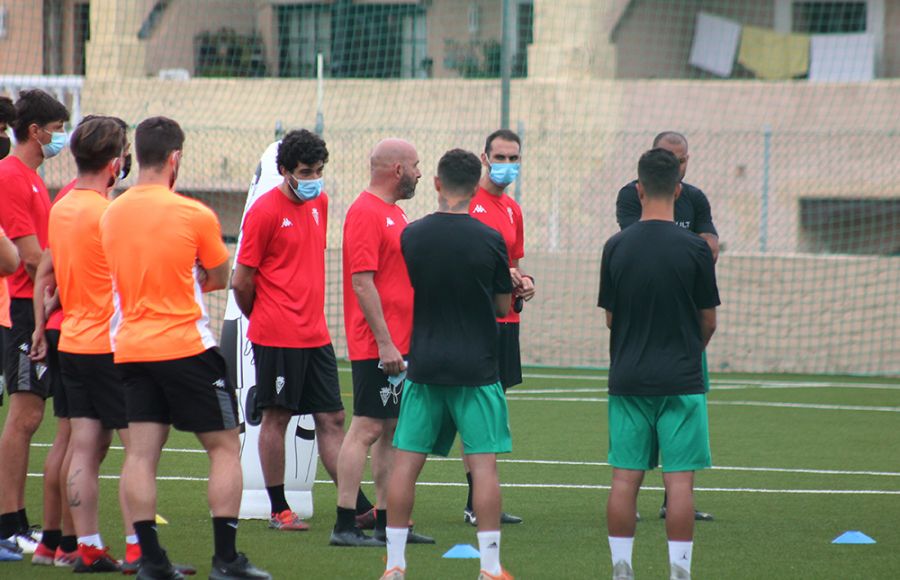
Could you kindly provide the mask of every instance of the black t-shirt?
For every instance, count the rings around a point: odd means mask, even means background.
[[[705,233],[718,235],[712,219],[710,204],[705,194],[698,188],[682,181],[682,191],[675,203],[674,218],[676,225],[698,234]],[[621,230],[640,220],[642,209],[636,185],[638,181],[634,181],[621,188],[618,194],[616,202],[616,217]]]
[[[639,222],[609,238],[603,250],[598,305],[612,313],[609,385],[609,394],[648,396],[704,393],[701,366],[703,348],[698,311],[720,305],[711,250],[703,239],[668,221],[651,220]]]
[[[512,287],[505,244],[498,232],[466,214],[434,213],[408,225],[401,235],[401,246],[414,292],[413,328],[409,356],[408,380],[423,384],[462,386],[483,386],[498,382],[497,338],[498,332],[493,295],[511,293]]]

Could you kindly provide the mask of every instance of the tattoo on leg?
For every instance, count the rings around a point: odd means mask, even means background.
[[[74,508],[80,506],[82,502],[79,495],[79,493],[76,489],[74,496],[70,491],[69,496],[69,506]],[[75,484],[75,480],[82,470],[79,469],[69,477],[67,485],[69,489],[73,488]]]

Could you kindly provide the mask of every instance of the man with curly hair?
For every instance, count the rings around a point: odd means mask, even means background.
[[[337,459],[343,439],[344,411],[340,395],[336,359],[324,314],[325,296],[325,261],[328,197],[322,190],[324,168],[329,156],[325,142],[317,135],[305,129],[288,132],[278,148],[276,162],[283,181],[256,201],[246,214],[242,228],[242,241],[232,282],[236,302],[249,321],[247,336],[253,346],[256,371],[257,402],[262,411],[259,445],[260,462],[271,505],[270,528],[283,531],[301,531],[309,528],[291,508],[286,499],[284,485],[286,428],[293,415],[313,414],[319,452],[326,470],[337,482]]]

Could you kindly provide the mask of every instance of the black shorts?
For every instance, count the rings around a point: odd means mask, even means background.
[[[60,330],[54,329],[49,329],[45,331],[47,346],[47,353],[46,360],[51,388],[51,394],[53,401],[54,416],[58,418],[69,418],[69,407],[67,398],[61,376],[61,369],[58,349],[60,337]]]
[[[499,323],[498,346],[498,362],[500,381],[504,391],[522,382],[522,375],[519,336],[520,323]]]
[[[277,407],[289,410],[296,415],[333,412],[343,410],[334,349],[331,344],[314,348],[292,348],[272,347],[253,344],[256,375],[256,399],[258,408]]]
[[[126,411],[128,422],[148,422],[170,424],[179,430],[197,433],[235,429],[238,425],[237,402],[234,388],[229,382],[225,362],[217,348],[211,348],[197,355],[166,361],[124,363],[119,366],[125,386]]]
[[[33,303],[31,299],[13,298],[10,305],[10,315],[12,322],[12,329],[3,329],[6,335],[4,341],[4,369],[6,389],[9,394],[21,392],[30,392],[47,400],[52,394],[52,386],[48,365],[44,362],[33,363],[28,357],[31,347],[32,335],[34,331],[34,320]]]
[[[353,384],[353,415],[378,419],[395,419],[399,417],[401,397],[404,383],[400,383],[397,387],[392,386],[383,371],[378,366],[379,362],[378,359],[351,361],[351,365]]]
[[[78,354],[61,352],[59,358],[63,385],[68,405],[68,418],[86,418],[99,420],[104,429],[127,429],[127,422],[125,398],[125,390],[120,370],[114,363],[112,354]]]

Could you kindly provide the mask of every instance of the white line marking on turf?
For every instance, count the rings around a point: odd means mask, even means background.
[[[696,492],[747,493],[783,494],[859,495],[900,495],[900,490],[843,490],[821,489],[776,489],[754,488],[710,488],[701,487],[693,489]],[[523,484],[501,483],[502,488],[549,489],[607,490],[610,490],[610,485],[572,484]],[[466,487],[468,483],[456,482],[429,482],[419,481],[416,485],[426,487]],[[176,481],[205,482],[209,479],[202,477],[167,476],[158,476],[157,481]],[[643,486],[641,491],[664,491],[664,487],[656,486]],[[119,475],[99,475],[100,479],[114,480],[119,479]],[[315,480],[316,484],[333,484],[332,480]],[[29,477],[40,478],[44,476],[40,473],[28,473]],[[373,485],[373,481],[363,481],[362,484]]]
[[[708,469],[718,471],[763,472],[797,474],[832,475],[894,477],[900,477],[900,472],[871,471],[863,470],[845,470],[798,468],[761,467],[739,466],[714,466]],[[533,465],[570,466],[601,467],[610,467],[609,463],[605,462],[557,460],[521,459],[497,459],[497,463]],[[176,448],[165,448],[164,451],[172,453],[205,453],[204,450]],[[429,462],[460,462],[462,458],[454,457],[430,457]],[[51,444],[39,443],[32,443],[32,447],[51,447]],[[124,450],[122,446],[114,446],[110,449]]]
[[[879,406],[840,405],[782,402],[750,401],[727,401],[709,400],[708,405],[729,406],[739,406],[806,409],[852,411],[887,412],[900,413],[900,407]],[[608,402],[608,398],[572,397],[519,397],[514,395],[506,398],[511,401],[535,401],[558,402],[595,402],[599,403]]]
[[[900,390],[900,385],[888,384],[823,383],[782,383],[748,384],[733,382],[727,383],[713,383],[713,390],[718,391],[747,390],[751,389],[772,390],[815,389],[853,389],[876,390]],[[557,389],[553,388],[537,389],[523,389],[517,388],[509,394],[513,396],[531,394],[559,394],[582,393],[607,393],[607,388],[596,388],[586,387],[584,388],[577,388]]]

